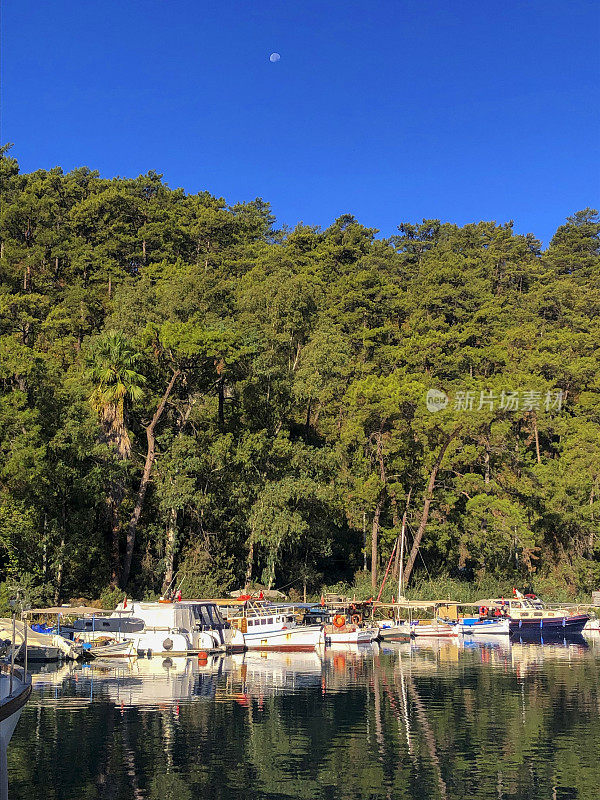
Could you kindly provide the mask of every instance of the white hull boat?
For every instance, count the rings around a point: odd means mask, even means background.
[[[378,621],[378,638],[385,641],[405,641],[411,638],[412,636],[411,626],[409,622],[395,622],[391,620]]]
[[[494,634],[509,635],[509,618],[491,619],[482,619],[475,617],[473,618],[466,618],[458,622],[458,626],[461,633],[466,636],[485,634]]]
[[[27,657],[28,661],[52,662],[57,661],[62,657],[76,659],[81,655],[80,649],[68,640],[57,634],[48,634],[35,631],[27,626]],[[18,658],[24,661],[25,649],[25,631],[23,622],[18,620],[15,623],[15,644],[19,647]],[[12,636],[12,619],[0,619],[0,639],[10,640]]]
[[[94,658],[102,659],[107,658],[129,658],[137,656],[137,650],[133,641],[129,640],[125,640],[120,642],[114,642],[103,645],[94,645],[85,652]]]
[[[133,601],[119,605],[109,620],[128,619],[144,622],[141,630],[124,633],[120,639],[132,642],[137,653],[141,655],[172,656],[184,656],[207,652],[222,652],[245,648],[242,634],[224,621],[217,606],[213,602],[197,601],[165,602],[142,602]]]
[[[584,627],[582,632],[600,632],[600,618],[590,618]]]
[[[356,645],[363,644],[369,644],[377,638],[379,631],[375,628],[360,628],[356,626],[346,626],[343,628],[337,628],[334,626],[327,626],[325,630],[325,641],[327,645],[348,644],[352,644]]]
[[[459,635],[458,626],[434,620],[415,620],[410,623],[411,633],[413,637],[456,637]]]
[[[262,602],[247,601],[242,605],[237,605],[228,609],[228,620],[234,628],[242,632],[245,647],[252,650],[276,650],[309,651],[325,644],[323,625],[319,624],[299,625],[294,614],[289,608],[276,607]]]
[[[299,625],[294,627],[287,627],[276,630],[263,629],[255,631],[249,631],[244,634],[244,643],[248,649],[259,650],[284,650],[309,651],[325,644],[323,628],[319,625],[303,626]]]

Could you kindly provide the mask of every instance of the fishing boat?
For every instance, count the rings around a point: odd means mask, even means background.
[[[553,609],[548,607],[538,598],[534,595],[524,595],[515,589],[513,598],[506,599],[502,598],[486,601],[480,601],[480,605],[489,609],[497,609],[509,620],[509,634],[514,635],[528,635],[553,634],[557,635],[580,634],[591,617],[587,614],[571,614],[568,609]]]
[[[323,624],[300,624],[290,607],[275,606],[259,601],[248,600],[227,606],[227,618],[232,627],[242,634],[245,646],[249,649],[270,650],[286,650],[309,651],[325,644]]]

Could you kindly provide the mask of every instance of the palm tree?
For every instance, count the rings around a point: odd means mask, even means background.
[[[139,400],[143,393],[144,377],[137,369],[140,360],[140,356],[121,333],[112,331],[105,334],[95,342],[89,354],[88,365],[85,375],[93,387],[89,397],[92,406],[99,416],[104,438],[115,450],[120,460],[129,458],[131,451],[131,442],[126,423],[127,404]],[[120,555],[121,522],[120,510],[124,496],[124,487],[118,479],[112,478],[107,488],[107,509],[111,530],[111,585],[118,586],[121,572]]]
[[[143,395],[144,376],[136,370],[140,360],[140,354],[135,351],[124,336],[120,332],[111,331],[96,341],[90,353],[86,375],[94,387],[89,398],[93,408],[98,413],[106,440],[115,447],[121,459],[129,458],[131,451],[131,443],[126,424],[126,401],[136,402]]]

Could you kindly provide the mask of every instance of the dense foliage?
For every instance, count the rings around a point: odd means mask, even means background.
[[[6,148],[0,161],[3,200],[0,233],[0,543],[2,579],[23,584],[41,601],[96,595],[111,584],[141,595],[184,583],[184,594],[215,593],[253,581],[310,594],[372,565],[377,586],[406,516],[410,580],[425,574],[550,584],[576,592],[590,591],[600,576],[600,395],[598,343],[600,330],[600,222],[592,209],[578,212],[559,228],[545,252],[533,235],[515,235],[511,224],[479,223],[462,227],[433,220],[399,226],[398,235],[384,241],[348,214],[324,230],[300,224],[293,230],[277,230],[269,206],[260,199],[231,206],[205,192],[193,196],[167,187],[155,172],[132,179],[104,179],[88,168],[21,173]],[[451,400],[435,413],[425,404],[428,389],[442,390]]]

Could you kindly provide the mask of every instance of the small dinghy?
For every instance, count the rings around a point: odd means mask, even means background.
[[[97,642],[85,649],[85,653],[94,658],[104,659],[105,658],[117,658],[115,657],[126,658],[137,657],[137,651],[134,642],[129,640],[110,642],[103,644]]]

